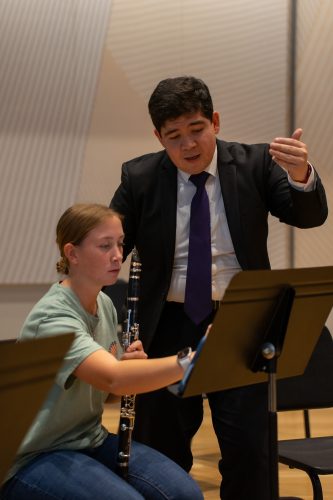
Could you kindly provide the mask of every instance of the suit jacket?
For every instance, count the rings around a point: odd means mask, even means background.
[[[311,192],[298,191],[289,185],[286,174],[272,159],[268,152],[269,146],[265,144],[247,145],[217,140],[217,165],[229,228],[237,258],[242,269],[266,269],[270,267],[267,249],[268,225],[268,214],[278,217],[281,222],[301,228],[308,228],[322,225],[328,214],[325,192],[318,175],[316,173],[316,189]],[[175,242],[177,198],[177,169],[164,150],[136,158],[123,164],[121,182],[111,202],[111,206],[124,216],[125,245],[124,258],[129,254],[133,247],[137,247],[142,263],[139,316],[140,326],[140,337],[147,351],[155,332],[169,288],[172,272]]]

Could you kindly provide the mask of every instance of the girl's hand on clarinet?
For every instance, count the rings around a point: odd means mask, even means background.
[[[209,324],[206,331],[205,335],[206,337],[209,333],[211,329],[212,325],[213,324]]]
[[[142,342],[140,340],[136,340],[131,344],[130,345],[123,354],[121,358],[122,360],[139,359],[147,359],[147,356],[148,357],[143,348]]]

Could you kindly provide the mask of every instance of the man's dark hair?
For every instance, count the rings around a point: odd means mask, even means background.
[[[151,96],[148,105],[149,112],[153,123],[157,131],[160,133],[162,127],[168,119],[175,119],[182,115],[187,114],[194,113],[199,111],[204,116],[211,121],[213,116],[213,105],[211,96],[207,85],[201,80],[191,76],[184,76],[182,77],[170,78],[160,81]]]

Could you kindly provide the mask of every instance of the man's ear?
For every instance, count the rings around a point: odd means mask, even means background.
[[[163,141],[161,136],[157,129],[154,129],[154,134],[157,138],[163,147],[164,147]]]
[[[70,264],[74,264],[74,266],[77,262],[77,251],[76,246],[71,243],[66,243],[63,250],[64,252],[64,254]]]
[[[218,112],[216,111],[213,112],[212,121],[215,133],[216,134],[218,134],[220,130],[220,116]]]

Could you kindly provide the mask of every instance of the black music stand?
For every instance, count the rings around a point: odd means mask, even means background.
[[[270,500],[278,500],[277,410],[276,405],[276,378],[284,378],[299,375],[303,373],[333,305],[333,267],[320,267],[316,268],[254,271],[241,271],[231,281],[226,291],[209,333],[198,346],[196,354],[182,381],[168,388],[172,393],[184,397],[268,381],[269,456],[270,464]]]
[[[71,344],[74,337],[74,334],[65,334],[17,343],[13,341],[0,341],[0,402],[1,406],[0,421],[0,443],[1,448],[0,459],[0,486],[4,479],[15,457],[17,451],[34,418],[41,406],[54,381],[57,372],[61,365],[64,356]]]

